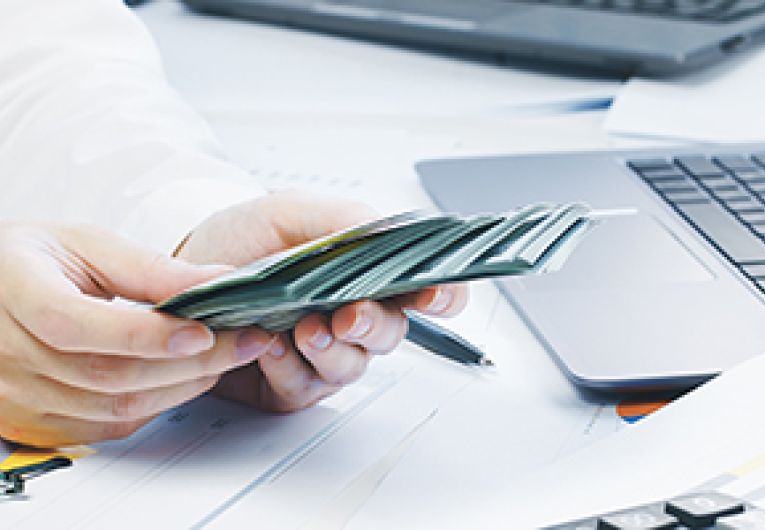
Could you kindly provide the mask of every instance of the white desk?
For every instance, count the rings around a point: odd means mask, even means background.
[[[611,81],[566,78],[472,63],[396,48],[242,22],[195,17],[168,0],[139,11],[160,45],[172,83],[211,123],[231,157],[273,187],[295,186],[354,196],[389,211],[430,205],[418,184],[412,166],[420,158],[516,152],[600,149],[614,146],[601,127],[603,112],[553,114],[538,110],[541,103],[612,95],[617,85]],[[322,484],[322,491],[307,491],[303,483],[314,484],[321,458],[336,461],[344,442],[333,440],[295,466],[291,488],[275,486],[244,497],[211,522],[212,527],[232,528],[261,515],[263,505],[272,507],[263,523],[270,527],[288,527],[299,522],[308,528],[428,526],[436,513],[469,513],[471,503],[491,494],[507,475],[528,471],[618,429],[622,425],[613,408],[583,401],[491,284],[475,288],[476,296],[465,314],[452,325],[483,346],[498,365],[498,371],[485,377],[466,372],[454,381],[455,390],[474,381],[457,397],[444,402],[435,417],[359,473],[340,464]],[[426,360],[420,368],[450,378],[459,368]],[[274,512],[300,512],[314,510],[307,519],[274,516]],[[307,495],[315,498],[310,507],[296,500]],[[523,105],[537,105],[537,112],[520,112]],[[372,416],[366,428],[376,428]]]
[[[207,431],[182,451],[166,452],[155,440],[172,437],[166,424],[152,426],[135,440],[116,443],[77,463],[71,472],[50,477],[36,490],[48,495],[58,522],[77,521],[76,526],[133,527],[143,521],[166,526],[304,528],[429,526],[436,516],[452,521],[469,519],[471,505],[492,495],[509,476],[534,469],[621,427],[613,406],[589,402],[581,398],[490,283],[478,285],[468,310],[452,325],[485,348],[498,367],[493,371],[470,370],[427,355],[408,345],[374,365],[402,375],[393,393],[329,426],[310,447],[281,454],[279,445],[292,443],[288,433],[299,432],[301,421],[323,423],[322,410],[279,419],[247,418],[247,411],[229,410],[238,419],[226,454],[218,454]],[[412,170],[413,162],[423,157],[609,147],[610,141],[601,131],[602,113],[549,115],[539,111],[541,103],[613,94],[614,82],[579,80],[515,71],[404,50],[252,24],[193,17],[169,0],[150,5],[139,11],[159,41],[173,84],[208,118],[232,157],[273,187],[302,186],[371,200],[384,211],[428,205]],[[225,457],[247,458],[248,447],[280,458],[281,466],[260,471],[264,480],[243,486],[245,469]],[[363,387],[339,394],[335,411],[354,411],[354,394],[364,403]],[[5,515],[16,514],[31,526],[51,515],[24,512],[24,506],[5,506]],[[93,513],[83,520],[81,512],[89,510],[84,493],[71,501],[64,493],[75,487],[93,497]],[[205,502],[204,518],[188,515]],[[537,106],[534,115],[518,111],[522,105]],[[188,457],[197,451],[208,456],[205,461]],[[192,417],[205,419],[204,411],[193,410]],[[372,384],[372,394],[387,387]]]

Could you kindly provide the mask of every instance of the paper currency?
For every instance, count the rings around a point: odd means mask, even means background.
[[[490,277],[547,272],[561,266],[578,241],[593,222],[590,208],[581,204],[550,205],[538,204],[502,215],[481,215],[466,217],[408,212],[349,229],[257,261],[234,272],[188,290],[157,305],[157,309],[177,316],[199,320],[214,329],[229,329],[256,324],[273,332],[292,328],[308,312],[330,311],[344,304],[361,299],[381,299],[443,283],[451,283]]]

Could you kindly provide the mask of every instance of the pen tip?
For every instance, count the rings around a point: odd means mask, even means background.
[[[495,366],[495,363],[490,359],[486,358],[482,358],[480,364],[483,366],[487,366],[491,367]]]

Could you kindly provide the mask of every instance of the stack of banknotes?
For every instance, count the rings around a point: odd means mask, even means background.
[[[536,204],[502,215],[478,215],[467,217],[452,215],[428,215],[412,212],[397,215],[343,231],[255,262],[234,272],[188,290],[159,304],[156,309],[178,316],[202,321],[213,329],[227,329],[256,325],[272,331],[291,329],[308,312],[329,311],[341,305],[360,299],[382,299],[435,285],[492,277],[545,272],[560,267],[592,222],[591,209],[583,204],[550,205]]]

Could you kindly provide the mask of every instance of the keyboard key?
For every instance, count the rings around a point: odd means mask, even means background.
[[[695,176],[706,185],[716,182],[728,182],[730,177],[725,174],[720,173],[722,174],[708,175]]]
[[[751,159],[747,157],[739,155],[724,155],[715,157],[714,158],[718,165],[720,165],[732,171],[736,171],[743,170],[741,171],[755,170],[758,168]]]
[[[700,204],[711,203],[711,199],[707,196],[701,193],[694,191],[690,192],[671,192],[662,194],[663,197],[669,202],[673,204]]]
[[[765,182],[765,172],[759,171],[753,171],[751,172],[740,172],[736,173],[736,177],[744,182],[748,184],[753,183],[760,183]]]
[[[740,189],[740,185],[736,182],[729,178],[725,177],[719,177],[719,176],[712,180],[704,180],[704,185],[708,188],[713,191],[731,191],[735,190]]]
[[[765,511],[752,509],[741,514],[725,517],[718,519],[715,526],[715,530],[762,530],[765,526]]]
[[[757,193],[765,193],[765,180],[759,182],[758,181],[747,183],[747,186],[753,191]]]
[[[765,224],[765,212],[740,212],[739,217],[742,221],[748,224]]]
[[[716,492],[706,492],[681,496],[668,502],[665,509],[667,513],[676,517],[684,524],[693,528],[705,528],[713,525],[718,517],[743,513],[744,505],[735,498]]]
[[[673,529],[679,527],[679,521],[674,517],[662,513],[654,512],[647,508],[639,508],[632,510],[626,511],[601,517],[598,526],[598,530],[656,530]]]
[[[653,187],[657,190],[664,193],[679,192],[697,192],[699,189],[689,178],[684,181],[679,182],[675,181],[666,181],[652,182]],[[735,186],[734,184],[734,189],[738,189]]]
[[[749,231],[734,218],[715,204],[710,203],[706,204],[682,204],[676,206],[695,226],[731,258],[735,262],[765,261],[765,246],[760,239]]]
[[[742,267],[745,273],[756,279],[765,279],[765,264],[754,264],[752,265],[747,265]]]
[[[732,190],[725,190],[714,193],[714,196],[727,203],[747,201],[751,200],[751,196],[744,189],[739,188]]]
[[[667,170],[675,170],[674,166],[668,159],[644,159],[642,160],[631,160],[627,162],[627,165],[634,170],[641,174],[646,171]]]
[[[753,224],[749,226],[751,230],[761,237],[765,237],[765,224]]]
[[[732,210],[737,213],[754,213],[763,211],[763,207],[762,203],[754,198],[748,196],[743,200],[734,200],[725,203]]]
[[[688,182],[692,182],[691,178],[687,175],[676,170],[671,171],[663,170],[653,170],[640,173],[640,176],[651,183],[660,182],[673,182],[677,183]]]
[[[687,170],[690,173],[696,176],[723,175],[724,171],[710,160],[704,157],[698,156],[692,157],[679,157],[675,159],[677,163]]]

